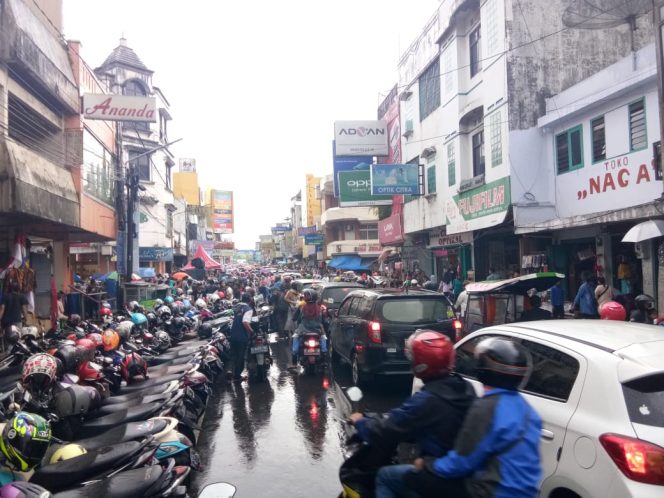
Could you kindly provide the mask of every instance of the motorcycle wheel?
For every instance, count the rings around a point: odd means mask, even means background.
[[[315,375],[316,371],[316,364],[314,363],[307,363],[305,369],[307,374],[310,375]]]
[[[266,374],[265,365],[263,364],[258,364],[256,367],[256,381],[259,382],[263,382],[266,378]]]

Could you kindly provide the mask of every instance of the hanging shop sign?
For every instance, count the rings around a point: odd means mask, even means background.
[[[157,247],[139,247],[139,261],[152,261],[156,262],[163,261],[173,261],[173,248]]]
[[[234,232],[233,199],[233,191],[213,190],[211,192],[211,201],[213,210],[212,215],[212,224],[213,232],[217,234],[229,234]]]
[[[511,201],[509,176],[461,193],[454,196],[446,202],[446,214],[448,219],[447,234],[453,234],[486,228],[502,223],[510,206]]]
[[[420,193],[419,182],[419,176],[420,166],[417,164],[374,164],[370,167],[372,187],[371,191],[372,195],[417,195]]]
[[[336,154],[343,156],[388,156],[388,138],[387,125],[385,120],[373,120],[371,121],[336,121],[334,124],[334,129],[336,145]]]
[[[404,237],[401,220],[401,214],[393,214],[387,218],[378,222],[378,228],[379,240],[382,246],[403,243]]]
[[[317,229],[315,225],[313,226],[302,227],[298,228],[298,236],[303,237],[307,235],[313,234],[317,234]]]
[[[273,232],[277,232],[282,233],[291,231],[291,227],[290,225],[287,225],[283,226],[276,226],[271,228],[272,233]]]
[[[308,245],[320,245],[324,244],[324,236],[321,234],[308,234],[304,236],[304,243]]]
[[[156,99],[152,97],[131,96],[100,94],[83,94],[83,116],[87,119],[95,119],[109,121],[125,121],[148,122],[156,122]]]
[[[454,234],[447,234],[445,228],[439,229],[429,231],[429,241],[428,248],[455,246],[466,245],[471,244],[473,240],[473,236],[471,232],[466,232]]]
[[[340,171],[338,180],[340,188],[339,195],[339,206],[344,207],[365,206],[392,205],[392,197],[388,195],[378,196],[372,195],[371,190],[370,170],[361,170],[359,171]]]

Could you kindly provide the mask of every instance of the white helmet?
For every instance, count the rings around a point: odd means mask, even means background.
[[[195,303],[195,305],[199,310],[202,309],[206,308],[206,302],[202,298],[198,298]]]
[[[216,293],[212,293],[207,296],[208,302],[211,304],[213,304],[220,299],[218,294]]]

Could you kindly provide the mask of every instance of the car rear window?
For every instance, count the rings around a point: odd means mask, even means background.
[[[623,393],[631,422],[639,424],[657,427],[664,427],[664,373],[658,373],[653,375],[645,376],[622,384]]]
[[[321,299],[323,304],[330,305],[339,305],[350,291],[357,290],[357,288],[350,287],[335,287],[323,290]]]
[[[378,301],[377,312],[377,318],[389,322],[396,323],[419,324],[442,322],[454,317],[453,311],[444,299],[425,299],[414,297],[415,298],[383,299]]]

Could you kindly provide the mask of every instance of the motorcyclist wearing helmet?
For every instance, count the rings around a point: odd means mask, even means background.
[[[292,336],[292,360],[294,365],[297,364],[297,359],[299,352],[300,344],[299,337],[306,332],[318,332],[320,335],[320,350],[324,356],[327,352],[327,338],[324,331],[321,306],[318,302],[318,296],[317,292],[311,289],[304,289],[303,294],[304,303],[296,309],[293,320],[299,323]]]
[[[629,319],[630,322],[643,323],[647,323],[652,324],[653,322],[649,315],[652,308],[653,310],[654,300],[651,296],[644,294],[639,294],[634,300],[635,304],[635,308],[630,312]]]
[[[625,308],[619,303],[615,301],[608,301],[601,305],[599,313],[602,320],[610,320],[625,321],[627,316]]]
[[[241,297],[241,302],[234,307],[234,317],[231,328],[230,337],[230,341],[231,349],[230,353],[233,366],[233,380],[237,382],[242,381],[242,373],[244,369],[247,346],[252,332],[251,320],[253,315],[253,311],[249,304],[251,296],[245,293]]]
[[[455,438],[467,412],[476,397],[472,385],[457,374],[453,373],[455,357],[452,341],[446,336],[438,332],[427,330],[418,330],[406,340],[406,354],[411,362],[411,368],[415,376],[423,380],[424,386],[422,390],[414,394],[400,406],[390,411],[387,417],[378,419],[366,417],[359,413],[354,413],[349,417],[362,439],[370,444],[379,444],[388,451],[394,452],[398,443],[406,441],[417,441],[421,456],[436,458],[444,455],[453,447]],[[380,469],[376,479],[376,496],[391,496],[405,491],[403,481],[404,476],[413,470],[413,465],[391,465]]]
[[[488,496],[498,497],[529,498],[537,496],[541,470],[539,446],[541,433],[541,418],[517,390],[527,382],[532,368],[532,361],[528,352],[521,344],[504,338],[492,337],[480,341],[475,348],[478,378],[484,385],[484,396],[476,400],[469,410],[451,452],[437,459],[416,459],[415,464],[416,471],[405,475],[406,489],[412,490],[422,497],[447,496],[476,498]]]

